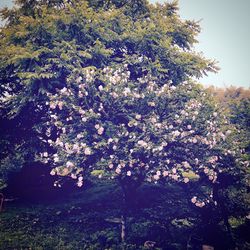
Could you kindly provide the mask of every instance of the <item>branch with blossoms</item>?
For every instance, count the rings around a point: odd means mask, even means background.
[[[48,102],[50,122],[47,129],[57,130],[56,138],[47,140],[49,146],[53,148],[53,154],[43,153],[43,158],[54,166],[51,175],[68,176],[75,179],[79,187],[83,186],[84,176],[90,174],[94,170],[102,170],[103,174],[99,176],[131,182],[141,180],[156,183],[164,179],[168,182],[188,184],[187,183],[197,181],[205,176],[208,182],[208,191],[217,180],[218,175],[225,167],[222,163],[228,154],[234,156],[238,155],[239,148],[235,144],[235,150],[230,150],[231,146],[226,141],[234,129],[215,105],[211,104],[207,95],[199,86],[190,81],[174,86],[170,81],[162,86],[157,84],[157,80],[148,74],[135,80],[130,78],[129,66],[125,64],[116,69],[108,67],[101,70],[87,68],[81,76],[76,77],[75,81],[69,80],[67,87],[60,89],[54,94],[48,94],[49,102]],[[197,206],[203,206],[206,201],[199,201],[196,196],[190,200]]]

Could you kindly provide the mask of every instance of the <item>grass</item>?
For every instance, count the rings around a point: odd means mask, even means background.
[[[5,209],[0,215],[0,250],[15,249],[50,250],[54,249],[63,250],[98,249],[114,250],[125,249],[120,242],[120,224],[111,222],[111,218],[120,218],[121,194],[119,187],[113,182],[100,182],[89,187],[68,194],[60,193],[61,197],[49,201],[33,202],[21,200],[5,204]],[[171,186],[165,187],[145,185],[138,192],[136,196],[136,203],[128,215],[128,233],[126,249],[130,250],[147,249],[143,247],[145,241],[150,240],[156,242],[156,249],[164,249],[169,250],[180,249],[187,249],[187,244],[188,240],[192,250],[201,249],[201,244],[204,243],[204,229],[198,209],[192,208],[183,195]],[[237,224],[234,219],[234,230],[240,249],[249,249],[249,243],[246,239],[245,231],[249,229],[249,224],[242,222]],[[215,230],[217,231],[218,241],[224,240],[222,246],[214,240],[220,250],[227,249],[229,243],[223,226],[218,226]]]

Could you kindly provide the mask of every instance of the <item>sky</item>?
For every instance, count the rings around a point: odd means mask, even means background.
[[[200,21],[200,25],[202,30],[198,38],[199,43],[194,47],[198,51],[203,52],[204,56],[211,59],[215,59],[218,63],[220,70],[217,74],[211,73],[206,77],[198,80],[205,85],[214,85],[220,87],[239,86],[249,88],[250,86],[250,0],[179,0],[179,13],[182,19],[186,19]],[[151,0],[151,2],[157,2],[152,0]],[[161,0],[160,2],[165,2]]]
[[[179,13],[182,19],[184,19],[200,21],[200,25],[202,30],[198,38],[199,43],[195,46],[195,50],[203,53],[205,57],[217,60],[220,70],[217,74],[211,73],[206,77],[199,79],[200,82],[206,85],[214,85],[218,87],[227,87],[232,86],[250,88],[250,4],[250,0],[179,0]],[[10,0],[0,0],[0,7],[11,6],[13,2]],[[159,2],[163,3],[167,0],[150,0],[151,3]]]

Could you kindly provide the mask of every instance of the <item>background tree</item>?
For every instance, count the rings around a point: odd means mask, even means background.
[[[241,145],[242,159],[241,163],[237,162],[235,167],[230,159],[224,164],[228,166],[226,172],[221,173],[218,177],[220,180],[214,187],[214,192],[218,205],[214,211],[215,215],[214,218],[222,218],[230,234],[233,242],[233,237],[231,233],[230,222],[229,224],[230,217],[242,218],[248,213],[249,207],[249,138],[249,103],[249,89],[230,87],[225,89],[221,88],[209,87],[208,91],[214,96],[216,101],[220,103],[220,107],[237,129],[237,139],[233,138],[230,143],[231,147],[230,152],[237,141]]]

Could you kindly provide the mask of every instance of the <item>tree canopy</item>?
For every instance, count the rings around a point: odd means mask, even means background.
[[[48,110],[45,103],[49,100],[47,93],[54,94],[57,89],[62,89],[80,77],[89,69],[101,70],[106,67],[116,68],[126,64],[130,73],[129,77],[131,81],[150,75],[161,87],[167,82],[175,86],[193,76],[199,77],[206,71],[215,70],[212,61],[205,59],[200,55],[191,51],[196,35],[199,31],[198,23],[187,21],[182,21],[178,16],[176,3],[159,5],[151,5],[144,1],[48,1],[16,1],[16,6],[11,9],[2,9],[1,14],[6,21],[6,25],[1,29],[1,50],[0,54],[1,60],[1,108],[2,116],[9,120],[4,122],[13,132],[9,133],[3,130],[3,134],[15,135],[10,144],[5,142],[10,140],[3,139],[6,150],[3,152],[4,164],[17,165],[16,161],[22,163],[36,154],[35,144],[42,148],[43,143],[37,141],[38,134],[36,126],[44,122]],[[29,148],[32,152],[28,153]]]

